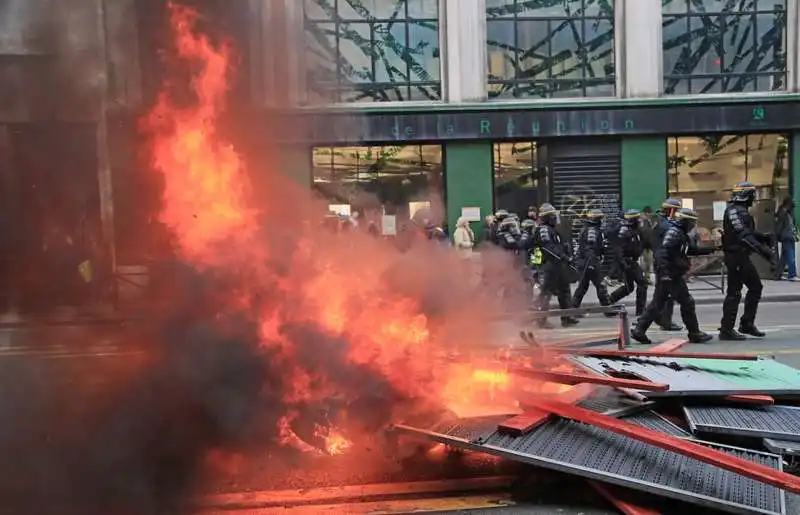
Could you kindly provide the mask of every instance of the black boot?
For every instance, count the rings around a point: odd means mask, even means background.
[[[726,329],[720,328],[719,333],[719,341],[742,341],[747,340],[747,337],[733,329]]]
[[[697,343],[695,344],[710,342],[714,337],[702,331],[697,332],[691,333],[688,334],[688,338],[691,343]]]
[[[673,322],[669,322],[669,324],[659,325],[660,328],[665,331],[674,332],[680,331],[684,328],[678,324],[676,324]]]
[[[568,327],[576,325],[579,323],[579,320],[573,317],[569,316],[566,316],[561,318],[561,323],[562,327]]]
[[[646,334],[646,332],[641,330],[637,327],[633,327],[630,332],[631,338],[641,344],[649,345],[653,343]]]
[[[740,323],[739,328],[739,332],[748,335],[761,338],[767,336],[764,332],[759,330],[754,324],[748,324]]]

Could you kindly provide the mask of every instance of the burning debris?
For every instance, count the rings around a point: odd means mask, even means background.
[[[3,513],[25,515],[180,514],[203,469],[237,470],[253,451],[270,446],[335,459],[395,421],[457,405],[475,407],[500,402],[513,409],[513,388],[501,364],[487,362],[486,371],[474,355],[466,356],[458,349],[485,347],[488,313],[468,305],[453,286],[444,300],[439,289],[450,270],[457,270],[456,257],[441,253],[397,267],[396,252],[365,235],[353,234],[344,239],[317,228],[315,213],[324,211],[309,191],[301,191],[276,169],[252,168],[221,130],[231,76],[233,49],[224,43],[217,44],[196,29],[198,13],[177,4],[169,4],[176,62],[192,71],[190,84],[166,84],[152,110],[141,121],[150,168],[163,179],[161,222],[172,233],[178,264],[164,267],[170,283],[150,314],[148,325],[128,337],[147,342],[152,354],[146,365],[129,377],[112,378],[100,401],[82,411],[83,417],[63,417],[59,407],[72,404],[68,392],[47,390],[46,381],[30,385],[27,377],[1,378],[5,426],[0,431],[0,446],[7,468],[0,490]],[[252,177],[264,171],[269,179],[256,181]],[[185,101],[186,85],[193,101]]]

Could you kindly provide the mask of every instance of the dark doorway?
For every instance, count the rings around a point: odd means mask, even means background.
[[[76,124],[43,123],[7,126],[4,184],[8,202],[3,210],[4,225],[3,246],[11,251],[5,268],[8,279],[4,289],[6,308],[24,313],[48,311],[58,306],[87,304],[91,297],[91,289],[80,268],[82,263],[99,255],[102,247],[99,192],[97,179],[96,132],[94,124]]]
[[[504,209],[517,214],[524,218],[530,206],[537,206],[546,200],[547,186],[547,169],[542,162],[544,154],[537,142],[527,141],[528,142],[497,143],[493,145],[494,199],[495,210]]]

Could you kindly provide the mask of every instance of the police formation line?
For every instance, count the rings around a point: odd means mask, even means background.
[[[574,249],[557,231],[558,212],[547,202],[521,222],[516,215],[500,210],[489,221],[488,240],[502,248],[522,255],[531,279],[540,290],[535,307],[543,311],[549,310],[551,298],[555,296],[561,309],[579,307],[590,285],[594,287],[601,305],[611,305],[634,293],[637,319],[630,336],[642,344],[652,343],[646,333],[654,322],[666,330],[682,330],[672,320],[673,305],[677,302],[690,342],[707,343],[713,337],[700,329],[694,300],[689,290],[686,277],[690,269],[690,256],[708,255],[718,250],[723,252],[728,282],[719,332],[720,340],[744,340],[748,336],[765,337],[754,322],[762,291],[761,280],[750,258],[754,252],[773,262],[769,236],[757,231],[749,209],[754,204],[756,189],[752,183],[743,182],[736,184],[724,214],[722,248],[698,245],[690,235],[696,225],[698,216],[694,210],[682,207],[678,199],[668,199],[664,201],[654,223],[651,239],[645,239],[641,232],[642,212],[628,209],[621,221],[604,220],[604,214],[597,209],[586,212]],[[639,264],[639,259],[646,248],[653,250],[656,282],[653,298],[647,303],[648,282]],[[611,293],[606,290],[604,276],[611,265],[616,265],[623,284]],[[735,324],[743,287],[747,288],[744,309],[737,328]],[[563,315],[560,323],[565,327],[577,324],[578,319]],[[574,294],[570,291],[573,275],[579,276]],[[552,327],[544,318],[539,323],[543,327]]]

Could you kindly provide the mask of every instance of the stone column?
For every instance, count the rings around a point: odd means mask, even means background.
[[[304,103],[307,97],[305,78],[304,52],[305,48],[303,13],[303,2],[296,0],[249,0],[248,7],[251,16],[250,37],[250,44],[252,59],[251,81],[254,104],[263,107],[271,106],[288,107]]]
[[[485,0],[440,0],[440,33],[442,68],[442,80],[445,100],[452,102],[484,101],[487,97],[487,59],[486,36],[486,11]]]
[[[787,0],[787,42],[786,46],[787,52],[787,81],[786,90],[790,92],[795,92],[800,91],[800,48],[797,47],[800,45],[800,0]]]
[[[616,4],[615,23],[616,27],[615,34],[617,65],[616,69],[617,75],[618,96],[628,98],[660,96],[663,90],[662,9],[660,0],[617,0]]]

